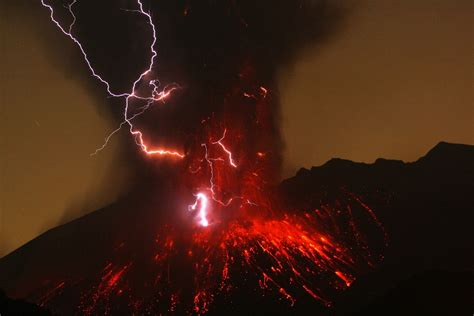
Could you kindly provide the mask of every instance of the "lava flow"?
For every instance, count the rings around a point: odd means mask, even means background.
[[[159,158],[179,158],[174,167],[182,172],[181,182],[189,190],[188,207],[177,211],[194,223],[185,235],[175,223],[160,223],[154,246],[154,253],[150,253],[145,277],[141,264],[127,255],[127,241],[116,250],[118,259],[105,262],[101,271],[87,279],[89,290],[81,291],[77,308],[84,314],[105,314],[120,310],[130,313],[176,313],[201,314],[211,311],[214,301],[223,300],[234,291],[257,288],[285,301],[290,307],[308,298],[330,307],[333,294],[348,287],[354,282],[358,272],[377,262],[367,248],[358,231],[359,227],[352,215],[352,207],[362,206],[375,226],[380,226],[372,210],[358,197],[348,194],[339,200],[316,209],[294,210],[283,209],[275,189],[280,158],[279,141],[275,134],[276,126],[273,107],[277,101],[273,83],[260,79],[258,69],[251,56],[239,60],[239,72],[224,93],[220,110],[196,119],[202,123],[186,153],[178,150],[161,147],[155,148],[146,142],[144,132],[134,125],[133,120],[144,113],[157,102],[163,102],[172,97],[172,92],[181,87],[173,83],[160,90],[157,79],[148,79],[155,67],[157,36],[152,14],[145,10],[141,0],[136,0],[136,12],[146,21],[151,30],[150,59],[148,66],[135,80],[128,92],[115,93],[107,80],[94,69],[93,63],[80,42],[73,34],[75,25],[80,22],[72,11],[77,0],[66,6],[73,20],[66,28],[56,19],[53,7],[45,1],[40,2],[50,10],[51,19],[79,48],[93,76],[105,85],[110,96],[124,99],[123,123],[106,138],[105,144],[95,152],[104,149],[111,137],[126,125],[140,149],[147,155]],[[72,294],[80,279],[72,278],[59,281],[36,300],[54,310],[64,295]],[[189,284],[178,280],[180,271],[190,275]]]

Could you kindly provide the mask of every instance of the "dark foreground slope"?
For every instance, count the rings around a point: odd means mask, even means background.
[[[341,298],[335,309],[338,315],[352,314],[359,310],[361,315],[375,314],[392,315],[458,315],[461,311],[467,314],[472,311],[472,256],[473,252],[472,239],[472,230],[474,186],[474,146],[444,143],[440,143],[414,163],[404,163],[400,161],[379,159],[373,164],[362,164],[336,158],[319,167],[314,167],[310,170],[301,169],[296,176],[283,182],[284,191],[291,191],[289,203],[305,206],[306,201],[317,201],[323,191],[330,195],[338,186],[348,191],[368,195],[384,195],[388,198],[379,202],[375,201],[370,206],[375,209],[389,236],[389,243],[383,263],[373,272],[357,281]]]
[[[7,297],[5,293],[0,290],[0,310],[3,315],[33,315],[46,316],[51,314],[48,310],[39,307],[33,303],[22,301],[24,300],[15,300]]]
[[[372,314],[389,315],[453,315],[472,312],[472,198],[474,194],[474,146],[440,143],[425,156],[412,163],[379,159],[373,164],[363,164],[335,158],[322,166],[309,170],[301,169],[295,177],[283,181],[279,189],[287,205],[299,210],[310,210],[318,207],[342,192],[349,192],[364,197],[364,202],[370,204],[385,227],[388,237],[388,247],[384,250],[385,260],[371,272],[357,279],[352,286],[336,299],[333,307],[329,309],[311,306],[312,313],[332,315]],[[40,288],[51,289],[51,279],[60,280],[75,275],[87,276],[103,269],[103,263],[114,258],[111,249],[121,248],[122,242],[127,241],[127,256],[131,258],[142,258],[153,252],[153,244],[145,241],[152,240],[159,217],[152,219],[146,205],[158,205],[169,208],[184,207],[179,201],[169,201],[164,205],[163,200],[156,196],[146,200],[131,198],[51,230],[0,260],[0,286],[9,296],[38,302],[42,298],[35,296]],[[302,313],[308,310],[301,306],[286,310],[262,302],[262,306],[240,306],[238,312],[245,314],[266,311],[270,314]],[[248,293],[248,303],[258,303],[260,298],[254,300],[254,293]],[[74,312],[74,306],[57,306],[59,310]],[[171,186],[162,190],[162,196],[177,189]],[[216,304],[214,312],[218,315],[220,306]]]

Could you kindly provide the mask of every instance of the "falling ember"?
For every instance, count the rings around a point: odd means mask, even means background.
[[[340,271],[336,271],[335,274],[344,281],[348,288],[352,283],[354,281],[352,280],[341,272]]]
[[[53,7],[42,0],[43,6],[49,9],[51,19],[79,48],[93,76],[103,83],[110,96],[124,99],[123,120],[117,129],[110,134],[97,152],[104,149],[113,135],[126,125],[140,150],[151,158],[178,158],[175,168],[182,171],[180,181],[188,189],[187,196],[178,198],[186,200],[194,195],[194,201],[185,213],[184,204],[177,212],[198,223],[179,231],[182,226],[172,222],[159,223],[153,248],[145,259],[136,260],[135,249],[128,249],[127,239],[114,250],[114,260],[109,259],[99,274],[87,278],[88,291],[81,292],[81,302],[78,307],[83,314],[110,314],[115,308],[129,311],[129,314],[181,312],[203,314],[211,310],[214,302],[238,288],[250,288],[272,293],[275,297],[292,307],[305,297],[327,306],[331,305],[332,295],[352,285],[358,274],[376,261],[366,245],[362,244],[352,207],[360,209],[377,228],[383,229],[375,214],[361,198],[351,193],[344,196],[330,205],[321,205],[321,211],[313,212],[305,208],[289,209],[282,207],[281,197],[275,194],[275,177],[279,160],[278,151],[279,141],[274,139],[275,121],[271,108],[275,89],[256,75],[258,69],[246,60],[240,62],[238,73],[225,91],[221,112],[195,119],[202,124],[185,152],[160,146],[156,147],[144,141],[151,139],[132,122],[136,117],[142,115],[157,102],[164,102],[179,86],[173,83],[160,90],[158,80],[148,80],[155,66],[157,35],[151,14],[145,10],[141,0],[136,0],[137,9],[133,11],[146,20],[151,31],[150,58],[147,67],[133,83],[128,92],[114,93],[109,82],[96,72],[89,57],[80,42],[73,34],[76,18],[73,11],[74,1],[66,7],[74,21],[66,28],[55,19]],[[62,280],[47,292],[45,305],[51,306],[60,301],[62,293],[71,294],[80,280]],[[192,282],[179,283],[177,275],[192,270]],[[186,7],[183,14],[190,20],[195,12]],[[141,106],[136,114],[131,109],[136,102]],[[140,265],[147,266],[146,274]]]

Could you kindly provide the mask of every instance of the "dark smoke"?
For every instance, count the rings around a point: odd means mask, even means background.
[[[253,91],[256,83],[262,84],[272,90],[271,110],[272,124],[266,130],[266,135],[261,135],[261,130],[249,130],[246,139],[253,140],[256,133],[265,137],[269,148],[273,148],[274,165],[278,168],[281,143],[278,126],[279,107],[278,94],[275,78],[278,68],[292,62],[299,52],[311,45],[321,45],[337,31],[347,11],[333,1],[232,1],[228,0],[208,1],[143,0],[144,5],[153,15],[159,36],[156,48],[159,53],[154,75],[164,83],[178,82],[183,88],[164,105],[157,105],[137,122],[140,128],[146,129],[149,141],[155,144],[165,143],[190,149],[206,135],[200,122],[203,118],[213,114],[218,120],[222,118],[222,112],[228,112],[227,117],[235,115],[235,121],[247,122],[252,120],[255,109],[252,104],[244,104],[236,91],[225,108],[223,101],[232,89]],[[137,14],[124,10],[137,8],[136,0],[78,0],[74,7],[77,18],[74,30],[86,49],[95,68],[119,91],[128,90],[132,82],[146,66],[149,58],[150,30],[144,18]],[[123,100],[108,98],[103,85],[91,76],[80,52],[72,41],[63,35],[50,20],[49,13],[38,0],[0,0],[1,14],[18,16],[18,25],[25,25],[40,38],[52,67],[63,72],[65,80],[79,80],[81,86],[88,87],[87,92],[94,95],[100,105],[96,110],[102,115],[115,118],[117,126],[122,119]],[[147,179],[154,182],[161,178],[157,173],[171,173],[169,178],[176,178],[177,165],[164,160],[145,160],[130,136],[123,130],[122,137],[112,138],[113,143],[126,141],[128,146],[118,146],[122,152],[117,159],[125,161],[119,163],[134,171],[135,178],[128,183],[129,187],[140,186]],[[96,197],[104,192],[93,192],[72,202],[66,213],[65,222],[91,210],[89,205],[96,204]],[[71,17],[65,6],[70,0],[51,0],[57,19],[67,26],[71,21]],[[99,177],[106,183],[116,178],[116,165],[112,165]],[[101,145],[103,139],[99,137],[90,140],[90,150],[83,153],[82,159],[88,159],[88,154]],[[246,82],[239,82],[238,74],[246,67],[254,76]],[[51,104],[58,102],[51,91]],[[84,128],[88,127],[89,122],[83,122]]]
[[[145,8],[152,13],[158,33],[157,50],[159,54],[153,76],[165,84],[175,82],[182,87],[165,105],[157,104],[136,122],[139,128],[146,131],[147,141],[154,144],[167,144],[192,152],[208,135],[201,121],[212,116],[215,121],[232,122],[245,131],[245,144],[235,144],[250,150],[263,146],[272,154],[274,169],[273,176],[277,181],[282,143],[279,130],[279,97],[276,79],[279,68],[291,64],[301,51],[312,45],[322,45],[338,31],[348,10],[340,1],[308,0],[251,1],[215,0],[143,0]],[[110,81],[115,91],[128,91],[132,82],[146,67],[149,59],[150,29],[143,17],[131,11],[137,8],[136,0],[78,0],[74,7],[77,19],[73,32],[84,45],[97,72]],[[91,76],[79,50],[69,38],[65,37],[49,19],[49,13],[38,1],[20,0],[8,0],[1,3],[0,7],[5,14],[23,13],[39,24],[31,29],[43,40],[50,54],[50,62],[57,69],[61,69],[68,80],[80,80],[82,85],[86,84],[99,101],[98,113],[116,119],[117,126],[122,119],[123,99],[107,98],[103,85]],[[166,176],[168,180],[180,177],[175,174],[184,165],[164,160],[145,159],[128,132],[123,131],[123,138],[113,138],[112,142],[125,140],[128,146],[120,146],[123,153],[120,157],[131,170],[135,169],[135,180],[128,184],[140,191]],[[255,92],[261,84],[272,91],[266,114],[268,120],[265,129],[257,129],[251,124],[255,119],[257,109],[253,101],[242,97],[242,91]],[[70,0],[51,0],[57,18],[64,25],[71,23],[71,17],[65,6]],[[72,203],[70,209],[84,212],[92,197]],[[103,138],[90,139],[91,152],[102,144]],[[115,178],[113,165],[104,177],[108,181]],[[68,212],[67,218],[76,217],[78,211]],[[246,154],[240,147],[240,156]]]
[[[240,126],[246,126],[245,121],[254,119],[256,110],[244,104],[238,98],[242,91],[254,91],[261,85],[271,89],[273,97],[268,115],[272,122],[267,127],[266,143],[273,153],[275,166],[279,165],[281,143],[278,126],[279,104],[276,77],[279,68],[290,63],[301,50],[310,45],[321,44],[339,28],[347,10],[333,1],[310,1],[232,0],[220,1],[210,0],[144,1],[144,5],[151,11],[158,33],[158,57],[154,75],[162,84],[177,83],[182,87],[166,104],[155,106],[137,121],[137,126],[144,130],[150,142],[181,147],[188,151],[205,137],[201,121],[209,117],[221,119],[225,116],[244,122]],[[74,8],[78,18],[74,31],[84,44],[97,70],[120,90],[128,89],[132,81],[144,68],[149,58],[150,30],[144,19],[137,14],[126,10],[136,9],[136,1],[107,1],[80,0]],[[110,100],[112,113],[121,121],[122,107],[119,100]],[[131,138],[130,160],[141,161],[137,156],[138,152]],[[251,143],[256,137],[257,130],[248,130],[246,136]],[[64,19],[68,22],[68,11],[63,9]],[[146,174],[151,171],[145,167]]]

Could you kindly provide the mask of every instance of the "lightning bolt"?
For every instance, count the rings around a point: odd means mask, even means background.
[[[237,168],[237,164],[234,161],[232,157],[232,152],[226,148],[226,147],[222,142],[224,139],[226,135],[227,129],[224,129],[224,131],[223,135],[218,141],[210,143],[212,144],[216,144],[220,146],[228,156],[229,160],[229,163],[232,167]]]
[[[161,91],[159,91],[159,85],[156,84],[156,80],[149,81],[148,86],[152,89],[148,96],[137,95],[137,87],[152,70],[155,64],[155,60],[157,56],[157,52],[154,48],[157,42],[156,29],[151,14],[145,11],[141,0],[136,0],[138,5],[138,10],[132,10],[146,18],[152,32],[152,42],[149,48],[151,55],[148,67],[138,77],[133,83],[130,92],[113,92],[109,82],[96,72],[88,55],[81,43],[72,33],[73,27],[77,20],[72,7],[77,3],[77,0],[73,0],[67,7],[73,19],[67,29],[61,25],[54,15],[54,8],[43,0],[41,0],[41,4],[50,11],[50,18],[55,25],[60,29],[63,34],[71,39],[77,46],[81,52],[88,67],[93,77],[97,79],[105,85],[107,93],[112,97],[119,98],[125,98],[125,102],[123,116],[124,120],[120,124],[118,128],[113,131],[106,137],[103,145],[95,151],[92,155],[96,154],[106,147],[111,137],[117,133],[124,125],[128,125],[130,134],[134,137],[136,143],[139,147],[146,155],[155,156],[167,156],[180,158],[184,158],[184,154],[177,151],[165,148],[153,148],[144,141],[143,133],[134,127],[132,120],[145,112],[154,103],[160,101],[164,101],[169,97],[172,92],[178,88],[176,84],[166,87]],[[133,100],[141,100],[146,102],[139,112],[131,116],[129,114],[130,102]]]
[[[205,193],[199,192],[196,196],[196,200],[194,204],[189,206],[189,209],[195,211],[199,203],[201,205],[200,206],[198,214],[199,220],[199,224],[204,227],[206,227],[210,224],[207,218],[208,206],[208,198]]]
[[[232,151],[222,143],[226,136],[227,130],[225,128],[222,137],[216,141],[209,141],[209,144],[203,143],[201,145],[205,151],[204,159],[207,163],[210,171],[209,186],[203,191],[198,192],[195,196],[196,198],[194,204],[188,206],[189,210],[195,211],[198,205],[201,205],[198,214],[198,223],[202,226],[206,227],[210,224],[208,218],[209,211],[208,207],[210,199],[223,207],[227,207],[235,200],[241,200],[246,204],[254,206],[258,206],[259,205],[241,196],[235,196],[230,198],[225,201],[222,200],[217,197],[216,186],[214,179],[214,163],[217,161],[223,162],[228,161],[228,165],[235,169],[239,167],[233,158]],[[227,155],[227,159],[220,157],[213,158],[209,156],[209,145],[215,145],[219,146]]]

